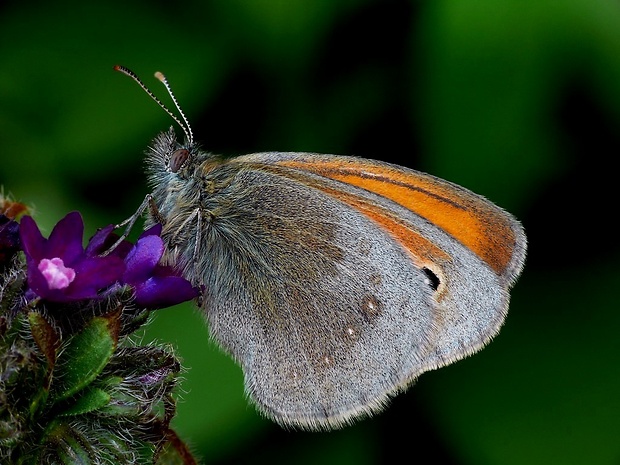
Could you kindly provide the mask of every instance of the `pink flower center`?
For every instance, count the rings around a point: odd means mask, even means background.
[[[62,259],[57,257],[50,259],[42,259],[38,266],[39,271],[42,273],[46,280],[50,289],[66,289],[75,277],[75,273],[74,269],[65,267]]]

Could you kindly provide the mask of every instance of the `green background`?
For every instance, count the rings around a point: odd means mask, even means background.
[[[46,232],[71,209],[83,212],[88,232],[128,217],[147,193],[141,155],[153,136],[173,123],[130,79],[111,70],[116,63],[131,67],[166,102],[165,90],[151,74],[157,70],[166,73],[204,148],[229,155],[270,150],[339,153],[392,161],[451,180],[485,196],[520,218],[528,234],[529,254],[524,273],[514,289],[509,316],[499,336],[479,354],[435,372],[424,374],[413,388],[396,398],[384,414],[331,434],[285,431],[257,415],[244,399],[241,370],[209,341],[208,328],[190,304],[160,311],[144,339],[173,343],[187,368],[175,426],[205,463],[380,463],[395,454],[410,463],[492,464],[620,464],[620,287],[616,164],[620,150],[620,3],[609,0],[442,0],[414,1],[326,0],[214,0],[199,2],[6,2],[0,9],[0,185],[15,198],[34,206],[37,219]]]

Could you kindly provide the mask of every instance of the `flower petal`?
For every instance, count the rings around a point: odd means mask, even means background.
[[[20,239],[22,243],[22,246],[27,258],[31,258],[38,262],[41,258],[49,258],[44,256],[47,240],[42,235],[36,223],[32,217],[28,216],[24,216],[20,221]]]
[[[153,235],[148,235],[145,237],[141,237],[127,256],[125,260],[127,269],[123,278],[126,283],[131,284],[136,283],[145,279],[150,276],[157,265],[164,251],[164,245],[162,240],[159,236]]]
[[[38,296],[46,300],[49,296],[59,295],[63,295],[65,293],[62,291],[55,291],[49,288],[48,282],[47,280],[35,264],[32,268],[29,264],[28,269],[27,280],[29,288]]]
[[[51,233],[48,240],[46,250],[46,258],[61,257],[67,266],[70,266],[84,254],[83,243],[84,224],[80,212],[70,212],[56,224]]]
[[[110,236],[114,229],[114,225],[109,225],[105,227],[98,230],[90,239],[85,250],[86,255],[91,256],[95,256],[100,254],[106,250],[106,246],[110,246],[113,242],[110,241]]]
[[[165,276],[167,277],[154,276],[135,287],[135,301],[138,306],[151,309],[165,308],[197,297],[199,293],[188,281],[183,278],[175,276]]]
[[[67,296],[72,299],[85,298],[94,298],[100,290],[109,287],[119,280],[125,271],[125,265],[123,261],[120,257],[110,256],[105,257],[90,257],[85,260],[79,262],[75,267],[76,275],[75,279],[67,289]]]

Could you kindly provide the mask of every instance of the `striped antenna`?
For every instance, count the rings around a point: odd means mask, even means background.
[[[160,72],[158,71],[153,75],[164,84],[174,104],[182,118],[185,123],[185,128],[187,129],[186,136],[190,136],[188,138],[191,145],[193,140],[193,136],[191,128],[187,119],[184,113],[179,105],[177,100],[170,86],[166,77]]]
[[[167,80],[163,74],[157,71],[155,75],[165,86],[177,109],[182,116],[183,122],[164,105],[148,88],[132,70],[120,65],[114,66],[114,70],[118,71],[128,76],[134,80],[181,128],[185,135],[189,145],[193,144],[193,134],[187,119],[181,109],[169,85]]]

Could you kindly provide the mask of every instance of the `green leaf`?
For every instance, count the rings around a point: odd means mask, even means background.
[[[39,396],[44,402],[47,397],[56,362],[58,350],[60,346],[60,338],[58,334],[45,317],[38,312],[32,311],[28,315],[28,319],[30,326],[30,330],[35,342],[47,361],[47,365],[43,387],[44,392]]]
[[[53,425],[47,432],[45,439],[47,454],[55,459],[52,463],[59,463],[65,465],[88,465],[96,463],[97,454],[90,441],[74,428],[72,428],[68,423],[60,422]]]
[[[82,331],[72,336],[68,341],[58,358],[53,388],[55,401],[63,400],[75,394],[90,384],[101,372],[108,362],[115,349],[118,338],[119,325],[118,314],[110,316],[93,318]]]
[[[35,342],[45,357],[48,364],[48,370],[53,370],[55,364],[57,351],[59,347],[59,336],[48,321],[39,312],[31,311],[28,315],[28,320],[30,325],[30,329]]]
[[[151,463],[146,454],[142,460],[142,449],[149,451],[153,449],[153,445],[138,439],[139,433],[135,430],[126,430],[119,424],[100,423],[89,421],[81,421],[77,418],[54,420],[46,429],[42,437],[41,446],[31,451],[32,455],[25,457],[20,457],[19,465],[37,465],[41,463],[52,463],[62,465],[116,464],[120,465]]]
[[[105,406],[110,402],[111,398],[110,394],[99,388],[88,388],[81,393],[74,403],[69,406],[69,408],[62,412],[59,416],[70,416],[79,415],[97,410]]]
[[[32,396],[29,409],[30,418],[32,419],[36,417],[46,404],[49,393],[50,384],[53,376],[58,351],[60,344],[60,339],[58,333],[41,313],[34,311],[28,312],[28,321],[31,334],[38,349],[44,357],[46,361],[42,382],[41,384],[35,383],[40,389]]]

